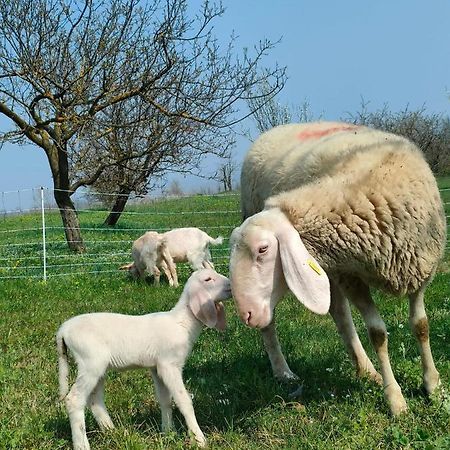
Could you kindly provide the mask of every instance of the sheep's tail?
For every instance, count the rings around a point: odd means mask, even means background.
[[[67,394],[69,390],[68,378],[69,374],[69,367],[67,353],[67,347],[61,332],[58,332],[56,339],[57,344],[58,362],[58,368],[59,390],[59,397],[61,401]]]
[[[223,237],[221,236],[219,236],[215,239],[211,237],[210,236],[209,242],[210,244],[215,245],[221,245],[223,242]]]

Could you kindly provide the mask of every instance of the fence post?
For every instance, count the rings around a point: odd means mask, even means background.
[[[44,189],[45,188],[41,187],[41,203],[42,225],[42,231],[43,253],[43,278],[45,282],[47,280],[46,253],[46,238],[45,219],[44,198]]]

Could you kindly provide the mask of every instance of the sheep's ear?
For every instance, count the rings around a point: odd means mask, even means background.
[[[220,330],[224,330],[226,326],[226,322],[224,308],[222,303],[215,303],[209,295],[207,291],[201,288],[190,295],[189,300],[189,305],[191,310],[197,319],[210,328],[216,328]]]
[[[276,234],[279,245],[280,256],[284,274],[288,287],[298,300],[314,313],[321,314],[326,314],[330,306],[330,289],[329,280],[325,272],[319,264],[307,250],[300,237],[296,229],[289,223],[282,227]]]

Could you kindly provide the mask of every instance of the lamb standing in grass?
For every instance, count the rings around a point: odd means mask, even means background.
[[[154,231],[149,231],[134,241],[132,247],[132,253],[133,263],[128,264],[119,268],[122,270],[128,270],[131,275],[135,278],[145,279],[146,274],[154,275],[154,285],[159,285],[161,272],[158,268],[162,268],[168,279],[170,286],[178,287],[178,280],[176,271],[176,267],[168,249],[166,240],[164,236]]]
[[[193,273],[187,282],[178,302],[172,310],[140,316],[133,316],[110,313],[95,313],[76,316],[63,323],[56,334],[59,368],[59,385],[60,397],[65,400],[70,421],[74,450],[90,449],[86,434],[84,409],[88,404],[100,428],[113,428],[113,424],[104,404],[104,377],[108,369],[150,368],[155,385],[155,391],[160,404],[162,416],[162,430],[166,431],[172,429],[172,414],[171,401],[172,397],[185,419],[188,428],[194,435],[199,446],[206,446],[206,440],[197,422],[192,404],[191,398],[184,385],[182,377],[182,369],[195,341],[201,332],[202,324],[220,329],[225,329],[225,315],[222,303],[216,303],[231,296],[229,280],[211,269],[203,269]],[[78,374],[75,382],[69,392],[68,378],[69,368],[66,349],[70,350],[77,364]]]
[[[405,138],[348,123],[322,123],[281,125],[265,133],[254,143],[244,161],[241,177],[241,198],[244,223],[232,233],[230,269],[233,295],[243,321],[253,327],[261,328],[266,349],[276,376],[287,379],[295,378],[280,349],[275,329],[274,308],[288,287],[307,308],[324,315],[329,309],[339,332],[360,374],[366,374],[378,381],[380,377],[362,346],[354,326],[347,298],[356,306],[365,321],[371,342],[378,356],[385,396],[394,415],[406,410],[406,403],[392,370],[388,353],[386,327],[371,297],[369,285],[397,295],[408,294],[410,306],[410,325],[417,339],[421,353],[424,385],[429,394],[439,385],[439,374],[435,367],[430,348],[428,322],[424,306],[424,292],[436,269],[445,249],[446,237],[445,215],[436,182],[419,149]]]
[[[134,242],[132,249],[133,263],[122,266],[121,269],[129,270],[133,276],[139,275],[141,278],[145,277],[145,272],[155,275],[155,284],[159,284],[159,273],[158,266],[162,268],[168,278],[170,286],[178,287],[178,280],[175,263],[184,262],[188,262],[194,270],[198,270],[202,268],[209,268],[214,269],[210,251],[208,245],[220,245],[223,241],[222,237],[213,238],[203,231],[194,227],[187,227],[174,229],[164,233],[159,233],[152,231],[146,233]]]

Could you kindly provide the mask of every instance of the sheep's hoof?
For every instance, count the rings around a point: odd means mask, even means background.
[[[429,375],[425,376],[423,385],[426,392],[430,397],[434,392],[438,392],[442,386],[440,379],[439,373],[437,371]]]
[[[292,401],[301,397],[303,393],[303,385],[298,385],[296,389],[288,394],[288,396]]]
[[[404,413],[406,413],[407,409],[407,405],[404,399],[397,401],[390,404],[390,406],[391,412],[393,416],[398,416]]]
[[[296,383],[299,381],[299,377],[295,374],[289,369],[287,369],[280,373],[275,373],[275,378],[279,381],[285,384],[291,384]]]
[[[407,405],[405,400],[399,388],[394,390],[395,389],[385,389],[385,396],[389,403],[390,409],[393,416],[397,416],[407,411]]]
[[[372,371],[364,370],[359,370],[357,373],[358,377],[365,379],[367,379],[376,383],[381,386],[383,385],[383,381],[382,377],[376,370]]]

